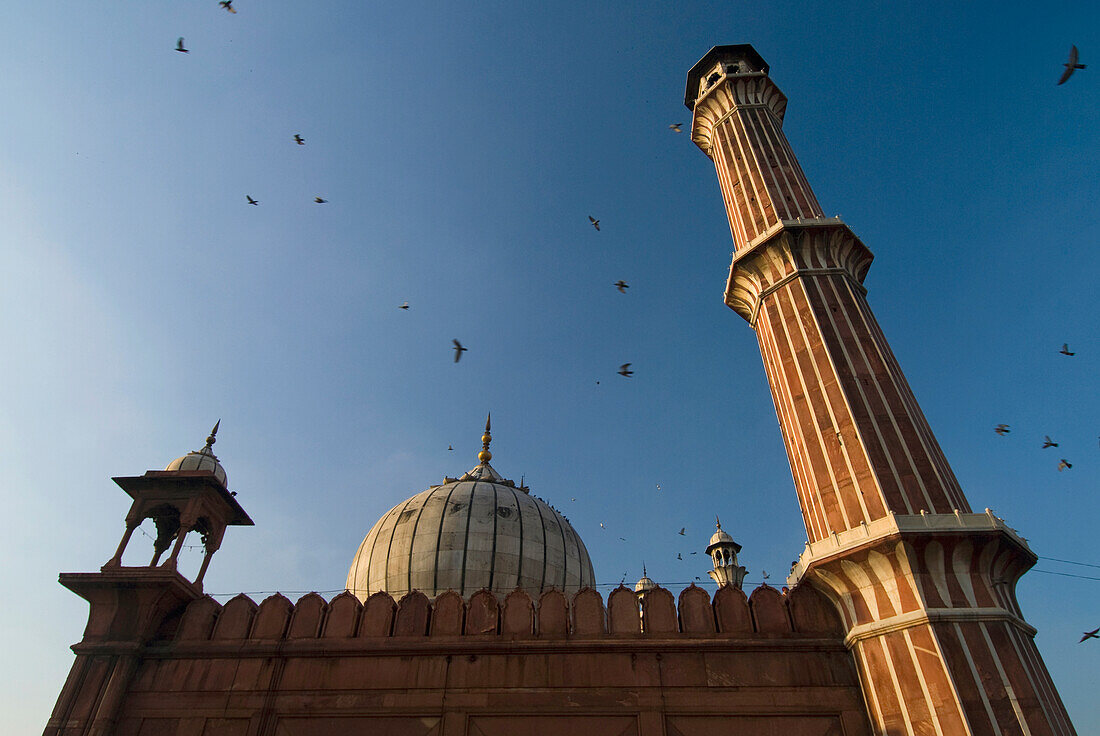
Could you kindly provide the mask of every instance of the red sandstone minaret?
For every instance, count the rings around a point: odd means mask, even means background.
[[[693,111],[692,140],[714,161],[735,245],[724,301],[755,328],[810,542],[791,573],[791,585],[806,580],[835,602],[849,630],[845,640],[856,656],[872,722],[881,734],[1072,734],[1076,733],[1032,639],[1036,630],[1025,622],[1015,599],[1015,582],[1037,560],[1022,537],[990,512],[974,515],[867,303],[863,282],[873,254],[839,218],[826,218],[782,131],[787,99],[768,77],[768,66],[750,45],[715,46],[689,71],[685,103]]]

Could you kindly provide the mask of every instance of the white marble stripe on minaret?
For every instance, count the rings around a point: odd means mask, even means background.
[[[971,673],[974,686],[981,696],[982,702],[992,727],[997,734],[1003,734],[1002,730],[990,703],[987,690],[977,669],[968,643],[959,624],[955,622],[953,626],[961,648],[965,656]]]
[[[1057,726],[1061,732],[1067,733],[1066,724],[1062,717],[1061,709],[1051,708],[1050,699],[1050,692],[1042,678],[1037,678],[1034,668],[1034,663],[1030,656],[1024,655],[1019,644],[1020,632],[1014,627],[1004,627],[1006,637],[1011,643],[1017,659],[1036,696],[1047,722]]]
[[[778,168],[783,180],[783,191],[782,191],[787,219],[792,219],[792,215],[796,217],[806,216],[796,189],[801,188],[801,183],[796,181],[792,182],[787,173],[789,166],[786,161],[786,155],[777,148],[768,115],[756,111],[757,122],[756,129],[766,142],[771,154],[775,159],[777,165],[772,169]],[[790,211],[793,204],[795,212]],[[790,199],[790,204],[785,200]]]
[[[756,199],[757,210],[763,219],[763,226],[760,232],[764,232],[781,220],[772,202],[772,193],[768,186],[764,163],[759,156],[761,152],[752,144],[750,128],[749,113],[751,108],[738,110],[738,114],[730,118],[732,123],[738,126],[738,140],[743,152],[751,156],[751,163],[746,157],[746,165],[754,176],[754,180],[758,185],[758,189],[764,193],[763,199],[758,193]],[[768,205],[772,205],[769,213]]]
[[[781,363],[778,341],[773,320],[778,319],[781,323],[782,317],[774,313],[777,311],[764,306],[768,334],[771,340],[771,353],[774,357],[773,362],[778,369],[775,391],[781,394],[789,409],[791,421],[789,425],[797,435],[799,446],[791,448],[806,462],[805,466],[813,484],[806,488],[806,494],[812,494],[817,500],[816,507],[823,525],[822,534],[814,539],[814,541],[825,538],[832,527],[832,523],[829,519],[826,505],[820,491],[821,486],[817,478],[817,472],[809,455],[810,450],[798,418],[798,410],[789,387],[790,380]]]
[[[952,698],[961,722],[965,728],[970,726],[966,708],[961,699],[958,684],[944,654],[943,645],[935,628],[929,623],[925,627],[935,648],[934,654],[938,657],[941,671],[951,692]]]
[[[809,183],[799,165],[780,126],[772,121],[771,127],[774,138],[782,152],[791,176],[798,182],[799,206],[803,217],[814,218],[823,217],[823,212]]]
[[[987,623],[983,621],[977,624],[999,675],[1007,696],[1021,728],[1024,736],[1031,736],[1031,730],[1020,706],[1011,682],[1004,668],[997,648],[994,646],[988,631]]]
[[[769,321],[766,317],[758,326],[757,332],[761,345],[761,354],[769,380],[772,395],[789,459],[791,463],[797,493],[805,504],[803,513],[809,537],[815,539],[823,538],[828,532],[820,495],[815,505],[809,495],[816,492],[816,483],[812,478],[812,470],[804,461],[800,437],[796,437],[797,425],[792,415],[793,409],[789,404],[786,394],[782,389],[785,383],[774,363],[773,333]],[[761,329],[765,332],[762,336]]]
[[[822,539],[828,532],[821,499],[815,504],[809,496],[816,487],[816,483],[811,479],[812,469],[808,468],[799,440],[795,435],[797,424],[792,414],[793,409],[785,392],[779,389],[784,385],[775,368],[773,351],[765,343],[766,338],[761,338],[761,353],[769,383],[776,389],[770,391],[776,408],[777,416],[795,481],[796,492],[803,503],[803,512],[809,538]],[[771,327],[766,318],[762,324],[762,329],[771,334]]]
[[[715,129],[715,136],[719,144],[718,149],[719,153],[716,162],[720,183],[724,193],[724,199],[731,226],[731,232],[736,248],[738,244],[738,234],[735,230],[735,226],[740,229],[741,245],[748,243],[749,238],[746,226],[736,201],[735,185],[730,174],[728,145],[722,140],[723,134],[721,130]]]
[[[778,138],[785,151],[795,173],[802,181],[807,182],[804,190],[813,216],[818,217],[824,217],[824,212],[813,191],[806,176],[785,135]]]
[[[804,217],[810,214],[804,207],[805,199],[802,189],[807,183],[796,179],[792,180],[794,170],[790,167],[788,157],[777,140],[782,133],[777,131],[772,121],[774,117],[770,112],[766,113],[755,111],[758,132],[767,143],[768,148],[774,157],[781,174],[785,185],[783,190],[784,200],[788,195],[796,211],[792,214],[796,217]],[[792,173],[788,177],[788,168]],[[790,205],[786,205],[789,213]]]
[[[869,382],[877,392],[883,409],[893,430],[893,435],[902,449],[909,466],[917,480],[928,510],[934,512],[938,510],[927,490],[893,412],[864,350],[863,342],[854,326],[848,307],[851,302],[842,298],[836,288],[835,279],[825,278],[836,299],[838,310],[847,324],[859,354],[860,361],[867,370]],[[873,429],[899,494],[906,503],[907,513],[914,513],[908,497],[908,491],[897,468],[894,455],[877,418],[877,414],[863,389],[862,383],[858,378],[858,372],[855,360],[841,336],[831,309],[823,309],[829,320],[839,348],[851,372],[853,383],[865,409],[867,420]],[[820,280],[814,279],[822,304],[828,303]],[[878,469],[872,465],[872,471],[878,476]],[[857,423],[857,434],[860,434]],[[884,496],[888,508],[889,504]]]
[[[837,390],[845,404],[844,408],[850,418],[851,411],[840,382],[831,352],[821,339],[821,350],[813,350],[805,325],[799,317],[799,306],[796,302],[799,287],[810,317],[813,321],[813,327],[821,338],[821,329],[806,291],[805,278],[792,281],[786,290],[791,299],[791,305],[795,312],[794,318],[798,325],[819,387],[820,396],[828,413],[834,431],[840,433],[840,428],[833,400],[825,384],[817,359],[818,355],[823,353],[836,384]],[[864,520],[869,522],[873,518],[867,508],[864,495],[864,488],[855,472],[847,446],[835,436],[831,439],[838,442],[842,456],[854,489],[857,491],[856,497]],[[863,452],[875,486],[871,491],[883,496],[882,489],[875,476],[874,469],[862,446],[858,449]],[[838,498],[842,495],[837,488]],[[820,427],[818,431],[820,437]]]
[[[951,593],[946,581],[947,570],[945,553],[942,543],[935,539],[926,544],[924,558],[930,577],[940,596],[942,607],[951,607]]]
[[[910,416],[918,430],[917,435],[922,447],[932,462],[932,468],[952,505],[952,510],[956,508],[967,513],[971,511],[969,503],[964,494],[916,399],[880,327],[874,317],[865,295],[852,291],[849,285],[849,290],[857,299],[867,327],[877,338],[875,345],[904,403],[908,407]]]
[[[815,505],[808,496],[811,486],[802,451],[797,447],[795,438],[792,433],[793,420],[790,416],[789,409],[782,392],[771,391],[786,449],[791,466],[796,488],[809,537],[821,540],[827,533],[827,526],[824,522],[823,513],[820,503]],[[778,387],[782,385],[775,373],[770,352],[765,344],[761,344],[761,356],[770,386]],[[765,319],[764,330],[771,330]]]
[[[912,663],[934,726],[937,736],[944,736],[941,718],[930,692],[925,673],[908,629],[901,632],[907,646]]]
[[[901,398],[902,403],[908,410],[908,415],[916,430],[916,437],[924,453],[929,459],[931,468],[948,501],[955,497],[953,507],[969,513],[970,508],[946,462],[944,457],[922,414],[914,414],[914,406],[919,413],[914,396],[906,383],[899,383],[900,370],[893,355],[882,348],[888,344],[874,318],[868,319],[870,308],[863,297],[846,282],[845,287],[860,309],[856,311],[868,334],[875,337],[871,342],[890,379],[894,389]],[[953,508],[941,511],[946,514]]]
[[[740,131],[736,129],[736,123],[740,122],[738,115],[732,115],[725,124],[729,126],[731,137],[737,145],[741,163],[738,167],[739,174],[744,167],[745,176],[742,181],[747,177],[752,187],[753,195],[752,202],[746,196],[746,205],[750,211],[754,210],[760,214],[760,223],[758,227],[754,217],[753,224],[753,234],[754,238],[768,228],[767,219],[759,204],[761,200],[757,179],[753,175],[753,166],[750,162],[745,150]],[[752,207],[755,201],[756,207]],[[758,183],[762,186],[762,181]]]
[[[894,689],[894,694],[898,701],[900,711],[906,724],[908,734],[917,734],[913,726],[913,722],[904,696],[904,692],[897,674],[897,668],[888,646],[884,637],[876,637],[874,640],[867,640],[877,642],[881,648]]]
[[[847,511],[840,497],[838,484],[826,451],[822,437],[813,413],[814,408],[810,400],[809,392],[790,334],[779,298],[779,292],[774,292],[771,301],[775,308],[776,315],[785,326],[784,333],[787,343],[787,347],[792,358],[791,362],[799,380],[806,406],[811,411],[810,423],[814,428],[823,463],[828,473],[830,484],[836,501],[836,505],[845,528],[852,528],[853,524],[848,518]],[[792,398],[792,403],[795,407],[795,414],[798,415],[797,403]],[[830,531],[838,531],[833,528],[833,522],[829,520]],[[805,437],[801,430],[803,423],[797,422],[801,433]],[[806,443],[805,447],[808,455],[811,449]],[[827,520],[827,506],[822,506],[826,511]],[[788,384],[787,391],[791,392]]]
[[[862,643],[857,644],[854,658],[857,665],[857,673],[861,681],[861,689],[868,706],[869,713],[875,716],[880,734],[886,732],[885,718],[878,697],[878,690],[870,676],[869,663],[861,651]]]
[[[729,197],[725,202],[728,216],[730,213],[740,229],[740,237],[734,232],[735,248],[742,247],[750,241],[748,225],[737,201],[736,185],[740,182],[743,190],[744,185],[734,163],[727,132],[720,128],[715,128],[714,136],[719,145],[716,149],[719,154],[716,162],[720,162],[718,167],[720,176],[724,175],[728,184]],[[733,175],[737,174],[738,179],[734,182]]]
[[[762,173],[766,180],[770,179],[774,188],[769,196],[772,206],[772,211],[777,219],[791,219],[791,212],[786,200],[786,189],[774,172],[776,167],[766,165],[770,146],[761,137],[758,111],[750,109],[745,111],[742,119],[747,135],[751,135],[750,148],[755,140],[754,151],[758,151],[765,157],[765,161],[759,162]],[[779,207],[776,203],[776,196],[780,197],[784,216],[780,217]],[[766,182],[764,188],[768,188]]]
[[[908,513],[912,513],[904,485],[898,472],[888,445],[876,418],[876,413],[864,393],[861,383],[857,378],[858,372],[836,325],[832,310],[826,308],[822,310],[826,315],[835,338],[836,347],[852,375],[854,384],[865,413],[866,420],[870,425],[897,488],[899,496],[905,501]],[[889,500],[886,496],[880,475],[882,470],[876,466],[867,450],[869,437],[865,436],[852,408],[850,393],[844,390],[841,384],[841,392],[852,420],[853,429],[872,475],[876,479],[885,511],[890,508]],[[823,340],[824,351],[828,356],[839,386],[841,378],[835,364],[836,358]],[[826,304],[823,288],[820,284],[820,279],[812,278],[813,286],[822,304]],[[837,299],[838,306],[847,320],[847,311],[842,300]],[[883,400],[884,407],[888,409],[888,404]],[[868,366],[870,376],[875,376]],[[831,283],[833,279],[825,279]],[[877,381],[871,381],[877,385]]]

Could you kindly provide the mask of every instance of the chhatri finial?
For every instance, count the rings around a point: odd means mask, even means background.
[[[491,429],[491,412],[487,417],[484,435],[482,437],[483,449],[478,455],[479,463],[486,464],[491,460],[492,455],[489,449],[489,446],[492,440],[490,429]]]
[[[719,517],[716,514],[716,526],[718,530],[721,530],[720,521]]]
[[[208,453],[212,455],[212,447],[216,441],[216,437],[220,424],[220,418],[214,426],[206,440],[206,444],[202,451],[203,452]]]
[[[648,576],[645,564],[643,560],[643,577],[648,577]]]

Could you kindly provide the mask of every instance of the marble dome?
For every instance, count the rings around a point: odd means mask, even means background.
[[[432,597],[451,589],[466,597],[483,588],[504,595],[519,587],[535,597],[552,588],[570,594],[595,583],[592,563],[584,544],[565,516],[545,502],[529,494],[529,490],[501,477],[489,464],[488,427],[479,464],[460,478],[446,478],[443,484],[431,487],[393,507],[368,532],[353,559],[348,574],[347,589],[364,601],[373,592],[385,591],[395,599],[414,589]]]
[[[203,470],[212,472],[216,478],[223,486],[227,486],[227,473],[213,452],[212,447],[215,442],[218,429],[220,425],[220,419],[212,430],[203,449],[191,452],[172,461],[164,470],[169,471],[186,471]]]

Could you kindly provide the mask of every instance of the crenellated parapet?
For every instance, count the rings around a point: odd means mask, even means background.
[[[378,646],[379,640],[409,641],[413,640],[485,642],[508,640],[553,641],[580,641],[636,639],[743,639],[789,637],[793,639],[824,638],[839,641],[844,629],[830,602],[808,585],[781,592],[763,584],[748,596],[733,586],[721,587],[712,598],[706,590],[692,585],[675,597],[665,588],[655,587],[640,606],[632,590],[620,585],[605,598],[589,587],[568,598],[557,591],[549,591],[536,600],[519,588],[501,599],[486,589],[465,598],[450,590],[432,599],[415,590],[395,601],[385,592],[374,593],[363,603],[346,591],[327,602],[315,592],[304,596],[295,604],[278,592],[258,603],[242,593],[221,605],[208,596],[196,599],[182,612],[174,632],[151,645],[162,653],[175,647],[228,646],[235,651],[248,644],[259,646],[274,642],[310,648],[310,641],[327,645],[340,640],[349,648]]]

